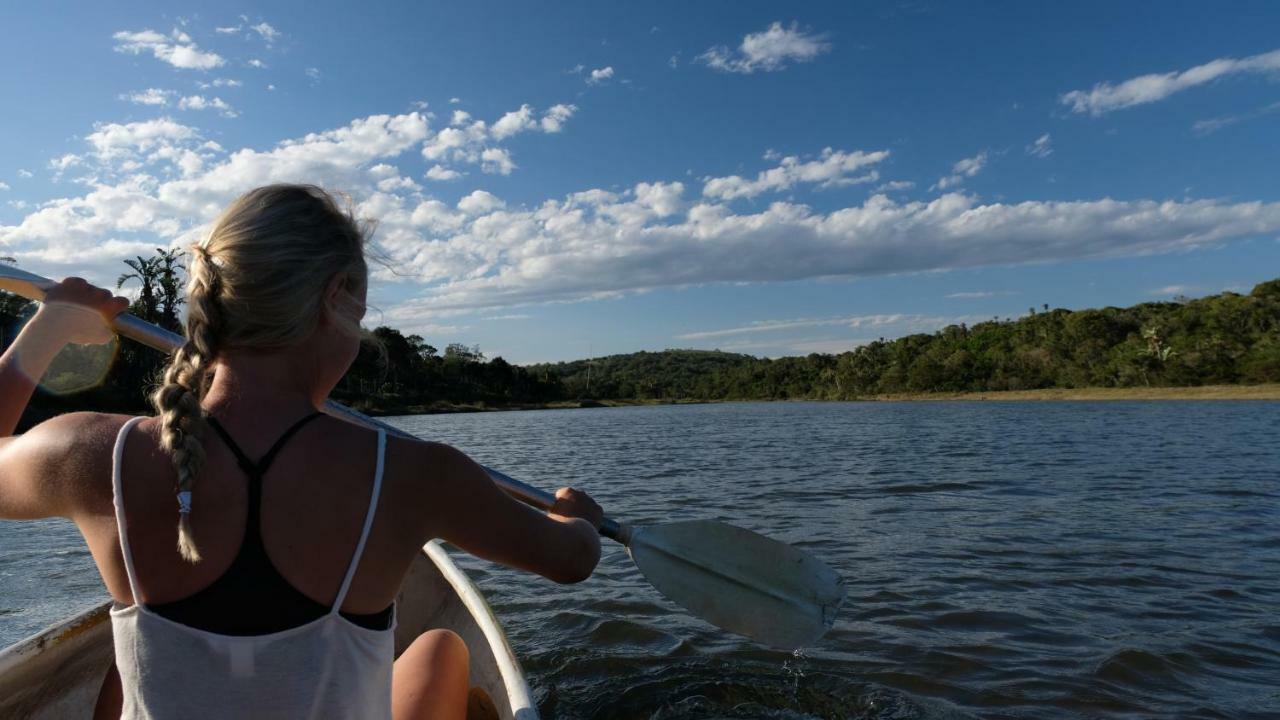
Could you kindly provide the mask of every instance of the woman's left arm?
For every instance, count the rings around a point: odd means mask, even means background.
[[[60,512],[57,501],[41,489],[51,486],[41,469],[44,460],[54,458],[68,447],[65,436],[74,432],[73,422],[54,420],[43,424],[23,436],[13,437],[13,432],[40,379],[58,353],[69,343],[104,343],[112,338],[108,321],[128,307],[128,300],[96,287],[79,278],[68,278],[49,290],[42,305],[0,359],[0,518],[43,517]]]

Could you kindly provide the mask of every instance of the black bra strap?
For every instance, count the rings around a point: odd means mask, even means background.
[[[254,480],[260,480],[267,471],[278,453],[289,439],[307,423],[324,414],[320,412],[315,412],[301,419],[283,433],[262,458],[256,463],[249,459],[232,438],[226,429],[212,415],[206,418],[209,424],[222,439],[235,456],[241,468]]]

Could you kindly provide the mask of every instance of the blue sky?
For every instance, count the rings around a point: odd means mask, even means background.
[[[1029,306],[1092,307],[1241,290],[1280,274],[1280,38],[1280,6],[1270,3],[1061,4],[991,3],[565,3],[245,4],[6,4],[0,11],[7,42],[0,47],[0,198],[0,251],[33,271],[113,282],[126,256],[197,239],[220,208],[242,191],[267,182],[311,182],[350,194],[362,215],[379,219],[378,248],[388,263],[376,272],[371,320],[421,334],[435,346],[461,341],[518,363],[675,347],[718,348],[765,356],[844,351],[869,340],[1027,312]]]

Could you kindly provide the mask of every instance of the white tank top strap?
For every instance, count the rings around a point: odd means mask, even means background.
[[[330,612],[332,614],[338,613],[345,599],[360,562],[373,522],[379,498],[385,465],[386,431],[379,428],[377,439],[377,450],[375,476],[369,505],[361,536],[355,549],[352,560]]]
[[[130,590],[135,604],[141,603],[137,583],[137,577],[128,540],[122,482],[122,463],[126,439],[131,429],[145,418],[140,416],[129,419],[121,428],[116,439],[113,454],[113,502],[117,524],[120,544]]]

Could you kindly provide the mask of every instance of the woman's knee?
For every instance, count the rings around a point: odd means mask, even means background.
[[[446,629],[435,629],[421,634],[405,651],[399,659],[416,665],[423,664],[439,671],[445,668],[469,668],[469,651],[465,642],[457,633]]]

